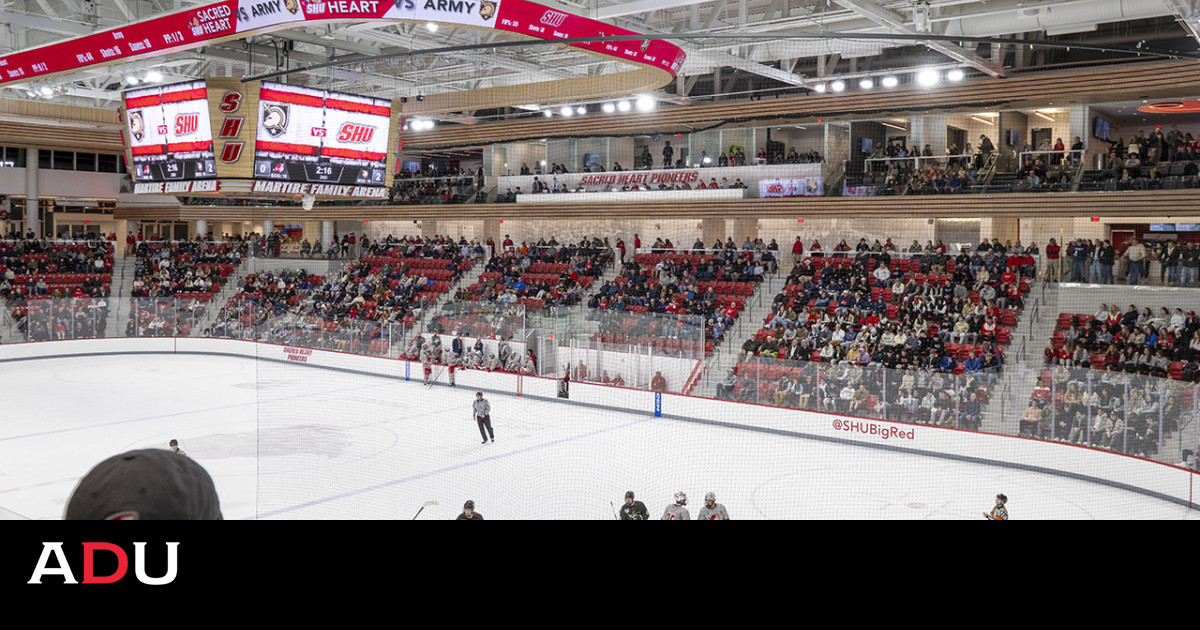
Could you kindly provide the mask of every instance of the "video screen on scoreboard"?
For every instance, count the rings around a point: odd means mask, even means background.
[[[254,178],[259,179],[350,185],[384,186],[391,108],[388,100],[268,82],[264,82],[260,90]]]
[[[209,117],[206,86],[204,80],[128,91],[124,94],[127,140],[131,150],[134,180],[140,182],[156,182],[216,178],[212,132]]]

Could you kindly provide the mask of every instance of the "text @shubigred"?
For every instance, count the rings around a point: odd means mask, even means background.
[[[885,440],[894,438],[911,440],[915,439],[915,429],[910,429],[907,431],[903,431],[893,426],[884,426],[868,422],[851,421],[839,419],[834,419],[832,425],[835,430],[847,432],[856,432],[869,435],[877,435]]]

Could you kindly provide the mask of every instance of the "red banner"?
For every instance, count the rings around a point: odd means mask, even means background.
[[[0,57],[0,85],[104,63],[141,59],[201,46],[210,40],[237,34],[250,34],[297,27],[304,23],[347,23],[368,20],[389,20],[424,21],[492,28],[546,40],[638,34],[632,31],[523,0],[477,0],[473,1],[421,0],[324,0],[320,2],[264,2],[260,0],[225,0],[213,4],[162,16],[129,25]],[[626,61],[651,65],[676,75],[686,55],[673,43],[647,38],[642,40],[574,43],[569,45]]]

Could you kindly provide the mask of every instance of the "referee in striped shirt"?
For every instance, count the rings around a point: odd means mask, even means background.
[[[494,443],[494,434],[490,417],[490,403],[484,399],[482,392],[477,392],[475,400],[473,404],[473,413],[478,425],[479,430],[483,439],[482,444],[487,444],[489,440]]]
[[[990,512],[984,512],[983,515],[989,520],[1004,521],[1008,520],[1008,513],[1005,505],[1007,501],[1007,497],[1003,494],[998,494],[996,497],[995,507]]]

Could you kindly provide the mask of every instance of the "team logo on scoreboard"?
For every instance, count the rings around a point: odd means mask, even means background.
[[[375,127],[350,122],[346,122],[340,127],[337,140],[344,143],[369,143],[372,139],[375,131]]]
[[[481,0],[479,10],[479,17],[485,21],[491,20],[495,15],[497,11],[497,3],[490,0]]]
[[[285,104],[264,104],[262,124],[264,130],[272,137],[278,137],[286,132],[289,120],[289,106]]]
[[[291,13],[296,14],[299,9],[299,0],[285,0],[284,4],[286,9]]]
[[[145,122],[141,110],[130,112],[129,117],[129,126],[131,134],[138,143],[144,138],[145,132]]]
[[[177,136],[189,135],[195,133],[199,130],[199,113],[180,113],[175,116],[174,125],[174,134]]]
[[[541,23],[551,27],[558,27],[562,25],[568,15],[559,11],[547,10],[543,15],[540,20]]]
[[[646,39],[641,41],[640,49],[643,53],[647,50],[650,45],[651,41],[650,39]]]

